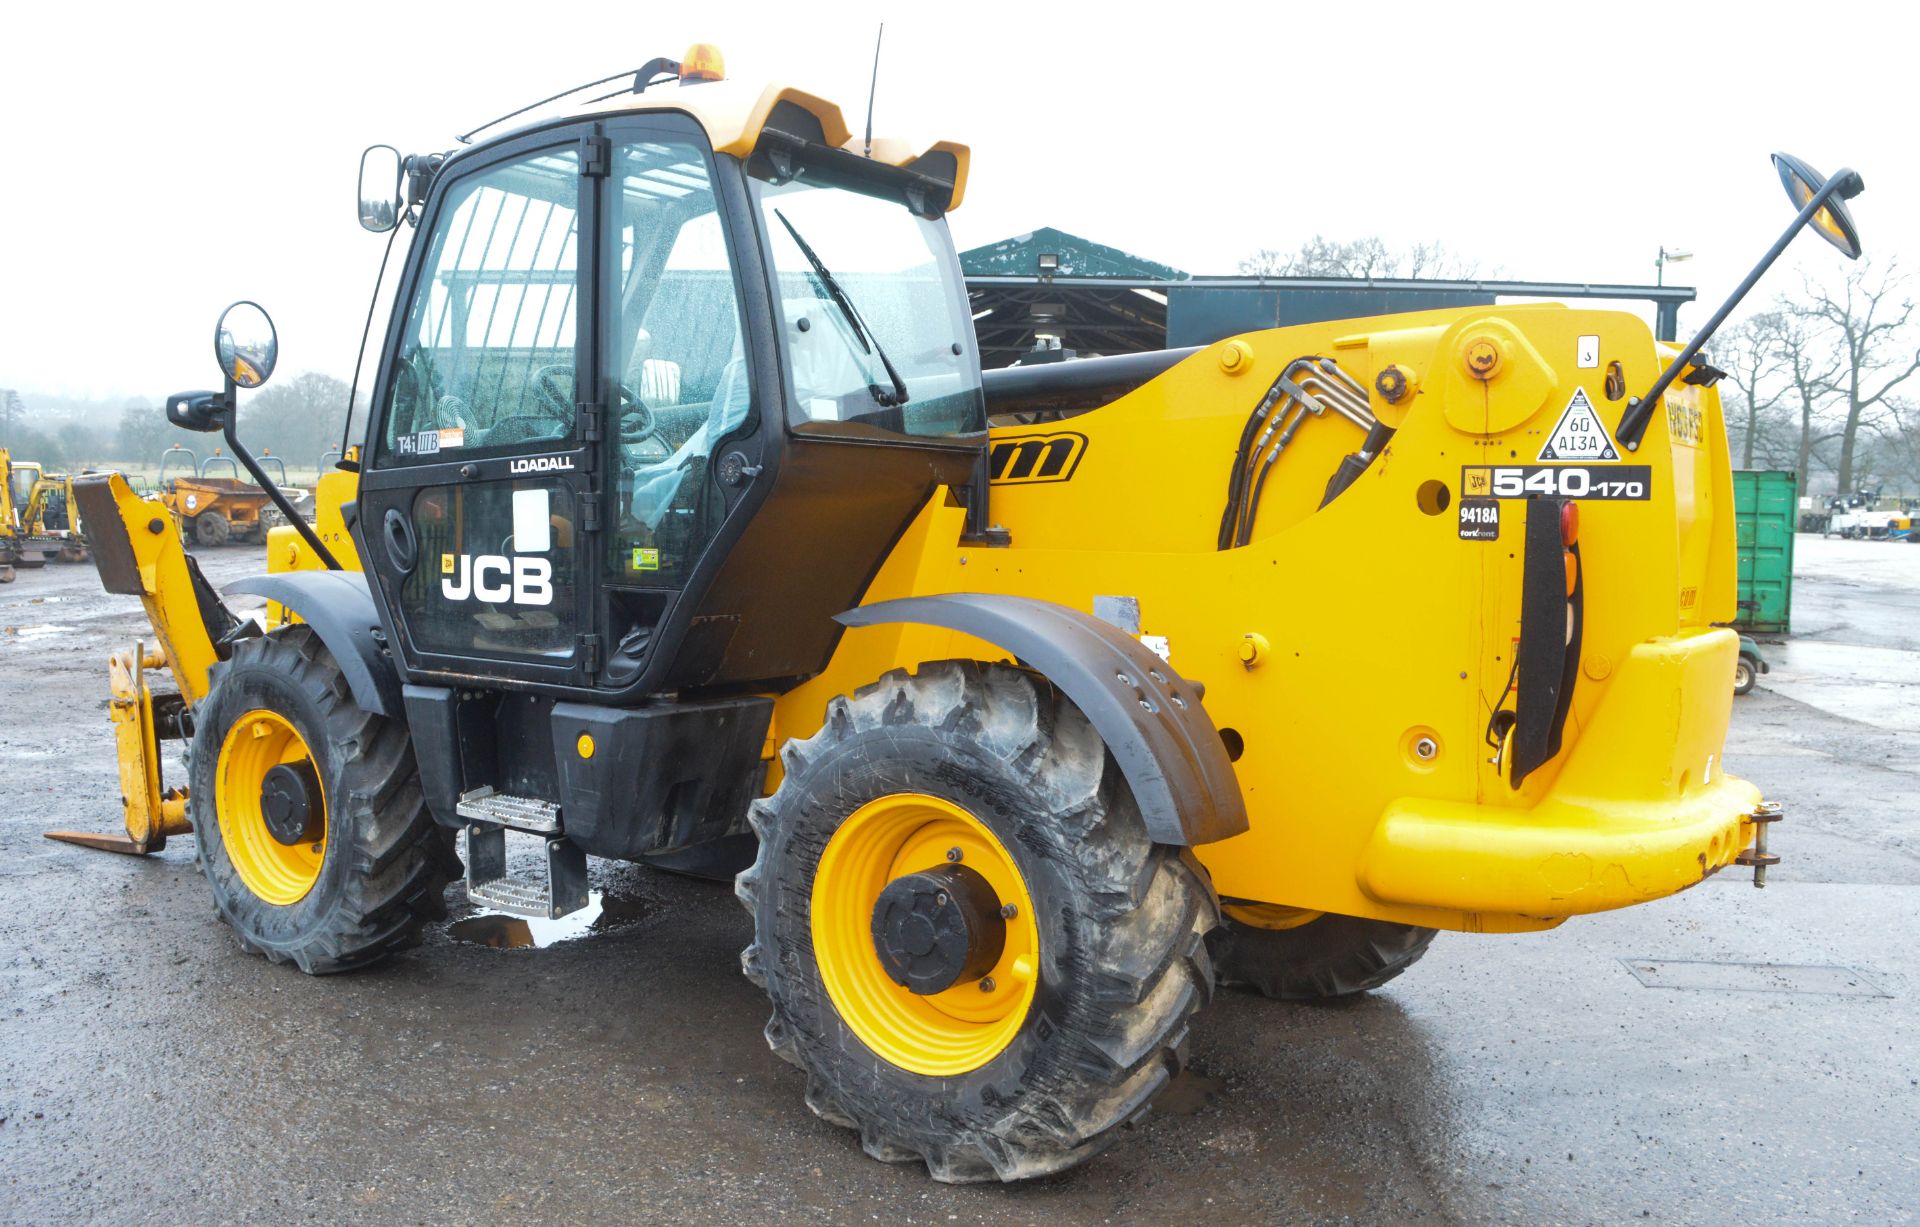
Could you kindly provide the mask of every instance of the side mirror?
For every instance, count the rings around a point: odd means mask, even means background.
[[[221,315],[216,328],[216,356],[221,369],[236,386],[251,389],[264,384],[271,375],[277,360],[277,334],[269,315],[255,303],[243,300],[230,305]]]
[[[1864,191],[1864,178],[1848,167],[1827,178],[1811,168],[1806,162],[1789,154],[1776,153],[1771,157],[1781,180],[1798,212],[1778,239],[1682,351],[1668,365],[1645,396],[1631,398],[1615,429],[1615,439],[1629,451],[1636,452],[1658,401],[1680,375],[1697,358],[1702,348],[1805,226],[1810,226],[1851,260],[1859,258],[1862,250],[1857,230],[1844,202]]]
[[[382,233],[393,230],[399,221],[402,166],[401,156],[395,147],[387,145],[373,145],[363,152],[360,166],[358,192],[358,213],[360,224],[369,231]]]
[[[174,394],[168,398],[165,407],[168,421],[178,427],[191,431],[206,433],[221,430],[223,426],[222,412],[225,406],[223,394],[211,391],[190,391]],[[190,470],[198,471],[188,452]],[[184,449],[174,448],[169,451],[169,455]]]
[[[1856,172],[1844,170],[1834,177],[1841,181],[1810,220],[1811,228],[1850,259],[1858,259],[1863,252],[1857,228],[1844,202],[1864,190],[1864,182]],[[1803,160],[1787,153],[1774,153],[1772,158],[1783,185],[1796,209],[1804,209],[1829,181]]]

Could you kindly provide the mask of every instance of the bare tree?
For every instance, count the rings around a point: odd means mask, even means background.
[[[1906,294],[1907,282],[1890,259],[1880,271],[1861,263],[1852,269],[1837,292],[1808,283],[1804,312],[1831,329],[1841,363],[1834,386],[1844,397],[1845,414],[1836,472],[1840,490],[1853,489],[1856,454],[1862,422],[1872,422],[1884,416],[1887,396],[1920,371],[1920,353],[1913,330],[1915,303]]]
[[[1839,432],[1815,433],[1825,424],[1823,420],[1834,398],[1836,382],[1842,371],[1843,357],[1829,339],[1820,320],[1783,296],[1778,302],[1778,326],[1773,334],[1780,360],[1780,372],[1785,381],[1783,398],[1798,417],[1798,442],[1794,459],[1799,490],[1807,491],[1810,462],[1816,445],[1839,436]]]
[[[285,459],[290,466],[305,467],[317,465],[320,455],[340,439],[347,410],[348,388],[342,380],[317,372],[304,372],[259,391],[242,404],[241,421],[249,441],[257,450],[269,450]]]
[[[152,463],[168,444],[176,440],[175,428],[170,425],[163,410],[136,399],[130,399],[125,403],[115,437],[114,458],[124,462],[143,465]]]
[[[1248,276],[1371,278],[1468,278],[1476,275],[1477,265],[1452,253],[1441,242],[1417,243],[1406,249],[1393,249],[1376,235],[1341,242],[1316,234],[1291,253],[1273,249],[1260,249],[1239,262],[1239,271]]]
[[[1778,310],[1755,315],[1721,330],[1715,338],[1712,355],[1716,364],[1726,371],[1726,381],[1733,393],[1728,408],[1743,415],[1739,468],[1753,468],[1756,441],[1761,433],[1762,421],[1782,402],[1788,387],[1779,380],[1783,362],[1780,346],[1780,332],[1787,322]]]
[[[1884,418],[1873,427],[1867,450],[1867,462],[1863,470],[1905,491],[1920,490],[1920,407],[1910,400],[1888,397]]]

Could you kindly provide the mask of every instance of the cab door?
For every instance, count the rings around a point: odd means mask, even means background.
[[[600,429],[593,333],[596,189],[605,147],[591,126],[541,132],[448,164],[434,189],[389,334],[362,479],[358,523],[363,556],[399,635],[398,647],[409,677],[486,676],[554,686],[587,686],[600,665],[593,542],[601,530],[593,482]]]

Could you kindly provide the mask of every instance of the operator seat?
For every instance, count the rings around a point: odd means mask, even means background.
[[[673,505],[686,477],[711,453],[715,444],[745,421],[750,404],[750,388],[744,357],[736,356],[727,363],[717,384],[704,421],[667,457],[635,468],[629,506],[633,518],[655,532]]]

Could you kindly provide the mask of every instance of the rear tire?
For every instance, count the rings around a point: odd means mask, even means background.
[[[415,943],[425,920],[445,917],[444,889],[460,869],[451,831],[435,823],[424,805],[406,725],[365,712],[356,705],[337,663],[311,628],[297,626],[238,643],[229,661],[214,667],[212,689],[197,709],[190,767],[189,815],[196,835],[196,857],[213,890],[216,914],[231,927],[241,947],[275,962],[292,962],[311,975],[361,968]],[[258,800],[247,803],[251,747],[270,737],[291,748],[267,753],[283,765],[309,763],[323,793],[318,841],[285,845],[266,828]]]
[[[1210,884],[1187,849],[1154,843],[1118,768],[1084,715],[1043,681],[1022,670],[968,661],[926,665],[916,677],[897,670],[850,698],[834,699],[819,733],[784,747],[782,785],[751,811],[761,850],[735,888],[756,921],[754,942],[743,954],[744,970],[772,999],[767,1041],[778,1055],[807,1072],[807,1104],[823,1119],[858,1131],[866,1153],[885,1162],[921,1161],[940,1182],[1014,1180],[1063,1170],[1102,1150],[1181,1068],[1190,1019],[1211,997],[1213,980],[1204,938],[1219,916]],[[872,880],[840,865],[880,865],[880,876],[923,870],[907,851],[862,862],[834,849],[870,815],[904,803],[960,816],[980,833],[965,863],[1015,882],[988,906],[1024,891],[1033,907],[1006,912],[1007,952],[979,984],[963,978],[938,995],[910,995],[891,980],[868,981],[869,996],[848,996],[850,1016],[829,985],[880,961],[870,936],[846,943],[874,908],[859,888]],[[992,1039],[932,1015],[937,1034],[875,1030],[893,1006],[967,1009],[1012,984],[1029,996],[994,1019]],[[908,848],[934,853],[949,842],[946,817],[919,827],[907,809]],[[1015,950],[1038,950],[1025,964],[1027,979],[1006,970]]]
[[[232,537],[232,528],[225,516],[216,511],[209,511],[196,517],[194,523],[194,532],[197,543],[203,546],[214,547],[226,545]]]
[[[1739,657],[1736,665],[1734,691],[1736,695],[1743,696],[1751,692],[1754,688],[1757,680],[1756,671],[1751,661],[1744,654]]]
[[[1328,913],[1297,927],[1281,929],[1262,928],[1233,919],[1230,911],[1209,942],[1220,983],[1244,985],[1271,999],[1289,1001],[1321,1001],[1350,996],[1379,987],[1404,972],[1423,956],[1438,932],[1433,929]]]

